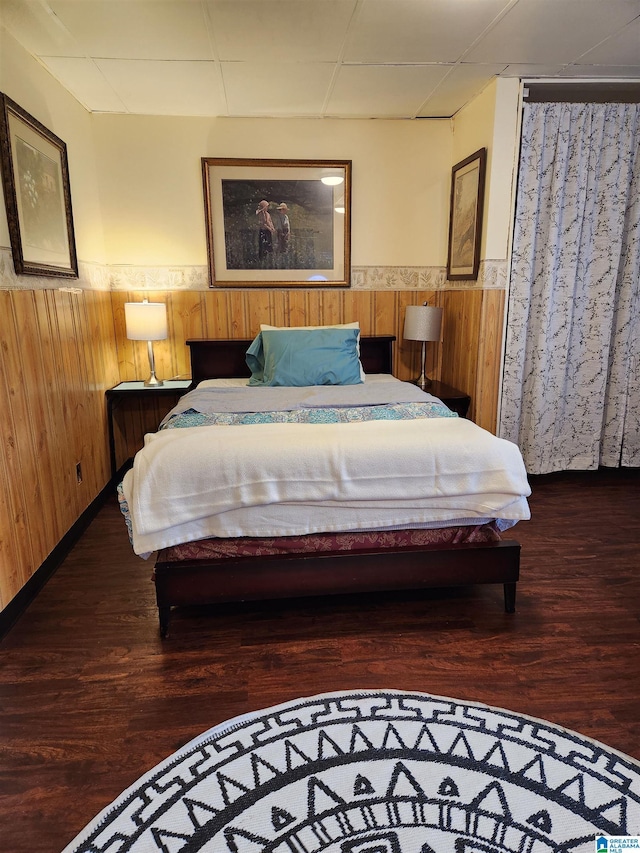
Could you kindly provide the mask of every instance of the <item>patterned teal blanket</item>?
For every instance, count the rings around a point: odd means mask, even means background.
[[[171,415],[162,424],[161,429],[172,429],[199,426],[274,423],[344,423],[377,420],[410,420],[428,418],[455,418],[459,416],[439,401],[413,402],[382,405],[346,407],[332,407],[266,412],[230,412],[204,413],[191,409]]]

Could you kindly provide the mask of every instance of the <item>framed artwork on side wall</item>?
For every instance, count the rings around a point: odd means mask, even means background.
[[[447,275],[447,280],[477,280],[479,268],[487,149],[482,148],[454,166],[452,170]]]
[[[73,222],[66,144],[7,96],[0,93],[0,161],[11,246],[16,274],[75,278],[79,277]]]
[[[202,158],[202,162],[210,287],[271,287],[350,286],[351,161],[332,161]]]

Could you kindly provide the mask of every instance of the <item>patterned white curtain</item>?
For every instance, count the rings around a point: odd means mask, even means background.
[[[529,473],[539,474],[562,470],[586,470],[604,466],[640,466],[640,104],[599,104],[525,103],[512,258],[500,427],[500,435],[519,444]]]

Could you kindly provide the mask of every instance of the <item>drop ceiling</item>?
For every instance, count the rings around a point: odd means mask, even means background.
[[[90,112],[185,116],[398,118],[451,117],[472,99],[496,76],[554,79],[640,80],[640,0],[0,0],[0,24]]]

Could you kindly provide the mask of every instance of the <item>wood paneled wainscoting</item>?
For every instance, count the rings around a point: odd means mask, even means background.
[[[189,377],[189,353],[185,341],[190,338],[252,338],[259,330],[260,322],[275,325],[315,325],[359,321],[363,335],[392,334],[397,338],[394,371],[399,378],[408,380],[419,376],[420,344],[403,340],[405,306],[427,302],[444,308],[443,342],[427,344],[427,374],[471,395],[470,418],[489,431],[495,431],[505,292],[497,290],[383,290],[220,290],[211,291],[113,292],[112,298],[117,344],[120,380],[142,379],[148,374],[147,345],[126,339],[124,316],[124,302],[143,300],[166,302],[168,311],[169,338],[154,345],[157,375],[163,379]],[[158,409],[167,401],[158,401],[149,407],[133,402],[127,410],[120,412],[116,432],[118,465],[134,454],[140,445],[142,435],[155,427],[168,408]]]
[[[0,290],[0,521],[0,611],[7,607],[107,483],[110,478],[104,390],[119,380],[111,301],[109,292],[87,291],[72,293],[55,290]],[[76,470],[80,464],[81,483]]]
[[[503,343],[503,327],[505,303],[505,291],[494,289],[447,290],[441,294],[444,311],[441,363],[441,380],[471,395],[470,418],[481,427],[495,433],[497,426],[497,411]]]

